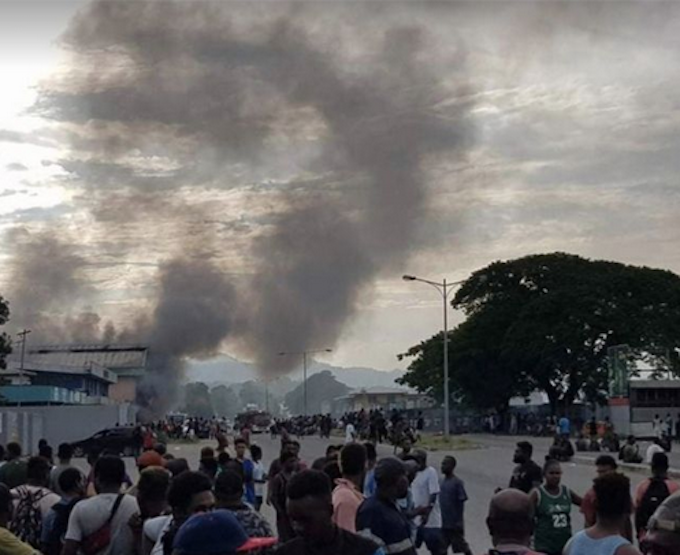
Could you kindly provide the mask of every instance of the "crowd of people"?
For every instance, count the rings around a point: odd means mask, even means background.
[[[246,552],[289,555],[415,555],[422,545],[432,555],[455,553],[473,554],[465,535],[466,484],[456,475],[456,457],[445,455],[438,470],[428,463],[428,453],[405,441],[397,455],[378,458],[375,443],[358,441],[353,436],[341,444],[329,444],[324,456],[305,462],[300,442],[287,435],[281,437],[280,452],[265,469],[261,447],[238,435],[231,445],[218,440],[217,448],[203,446],[197,467],[193,470],[186,459],[172,457],[162,442],[145,449],[136,460],[139,476],[133,484],[119,455],[105,452],[88,454],[89,472],[84,473],[72,463],[73,450],[69,444],[60,444],[54,461],[51,447],[41,440],[39,455],[24,459],[19,443],[10,443],[0,453],[4,461],[0,467],[0,555],[229,555]],[[593,487],[582,495],[563,484],[561,462],[549,456],[541,468],[534,460],[531,442],[518,442],[513,460],[515,467],[507,487],[498,488],[489,505],[487,523],[493,555],[680,555],[680,486],[668,477],[668,456],[661,451],[651,455],[651,475],[640,483],[630,496],[630,480],[619,471],[615,457],[604,453],[597,458]],[[571,506],[579,506],[584,518],[585,530],[572,534]],[[260,511],[265,503],[273,508],[276,520],[271,524]]]
[[[425,426],[425,419],[421,410],[413,418],[409,418],[405,412],[394,408],[387,415],[382,409],[363,410],[346,412],[338,418],[333,418],[327,414],[321,414],[306,416],[296,416],[285,419],[277,419],[271,424],[270,431],[273,437],[293,435],[299,438],[310,435],[318,435],[323,438],[330,438],[332,429],[339,429],[350,435],[354,439],[379,443],[388,442],[397,447],[405,440],[415,442]]]

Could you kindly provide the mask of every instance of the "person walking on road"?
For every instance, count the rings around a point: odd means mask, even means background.
[[[640,542],[646,533],[648,521],[662,502],[672,494],[680,490],[680,484],[668,478],[668,470],[669,466],[667,454],[663,453],[655,453],[652,459],[651,466],[652,476],[640,483],[636,489],[634,498],[635,514],[635,525],[638,539]]]
[[[561,484],[562,470],[560,463],[555,460],[550,460],[545,463],[543,471],[544,483],[530,493],[530,498],[535,508],[535,516],[536,526],[534,536],[534,547],[540,552],[550,555],[561,555],[564,547],[572,535],[572,530],[570,516],[572,504],[580,506],[583,499],[566,486]]]
[[[597,478],[594,483],[596,502],[597,517],[594,525],[578,533],[572,537],[564,548],[563,555],[642,555],[626,538],[619,535],[626,521],[630,521],[630,515],[632,508],[630,500],[630,482],[627,477],[617,472],[613,472]]]
[[[438,499],[440,488],[438,475],[435,468],[427,465],[427,453],[423,450],[414,450],[413,457],[418,466],[417,472],[411,486],[416,515],[415,522],[418,529],[417,541],[424,543],[432,555],[441,555],[445,550],[443,538],[441,530],[442,526],[441,511]]]
[[[463,481],[454,474],[457,462],[453,456],[445,456],[441,465],[441,470],[444,477],[440,486],[439,502],[441,511],[442,525],[442,533],[446,551],[450,545],[454,553],[463,553],[467,555],[473,554],[465,538],[464,513],[464,505],[468,498]]]
[[[522,491],[527,494],[533,489],[539,486],[542,481],[542,469],[532,460],[533,448],[532,444],[527,441],[519,441],[512,461],[517,464],[514,470],[508,487]]]

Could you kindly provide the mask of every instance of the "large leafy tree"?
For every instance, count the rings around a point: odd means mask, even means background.
[[[511,397],[536,389],[546,392],[554,409],[569,405],[583,393],[589,401],[602,400],[607,387],[607,353],[610,346],[627,344],[633,357],[644,359],[654,367],[667,371],[680,372],[677,354],[680,343],[680,277],[670,272],[603,261],[592,261],[573,255],[557,253],[527,257],[507,262],[496,262],[474,273],[462,286],[452,301],[454,308],[462,309],[468,318],[450,334],[450,370],[452,391],[475,406],[504,408]],[[402,381],[423,390],[439,393],[441,379],[441,355],[436,359],[442,340],[441,333],[403,355],[415,357]]]
[[[5,357],[12,351],[10,337],[4,332],[0,334],[0,368],[4,369],[6,366]],[[9,319],[9,305],[0,295],[0,326],[5,325]]]

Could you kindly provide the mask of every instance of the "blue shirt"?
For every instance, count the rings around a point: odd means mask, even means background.
[[[442,528],[447,529],[462,529],[464,524],[464,503],[468,500],[463,481],[455,476],[443,480],[441,484],[439,497],[442,519]]]
[[[365,500],[360,506],[357,512],[356,523],[357,533],[374,541],[384,548],[385,552],[391,555],[418,555],[411,534],[411,527],[409,521],[396,504],[374,496]]]
[[[249,459],[244,459],[242,463],[244,474],[244,498],[247,503],[254,505],[256,501],[255,489],[255,485],[253,477],[254,463]]]
[[[376,489],[375,474],[375,470],[371,468],[366,474],[364,481],[364,488],[363,492],[365,497],[370,497],[374,495]]]
[[[570,422],[568,418],[566,417],[562,417],[559,421],[559,425],[560,433],[564,435],[566,435],[570,434]]]

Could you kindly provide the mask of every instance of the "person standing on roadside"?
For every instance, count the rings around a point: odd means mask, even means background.
[[[514,470],[509,485],[510,488],[517,489],[527,494],[533,489],[539,486],[542,481],[542,470],[532,459],[533,451],[533,447],[531,443],[527,441],[519,441],[512,461],[517,464]]]
[[[561,483],[562,471],[560,463],[555,460],[550,460],[545,463],[543,471],[544,477],[544,483],[530,493],[530,498],[535,508],[535,515],[536,523],[534,537],[534,546],[537,551],[550,555],[561,555],[565,545],[572,535],[572,530],[570,516],[572,504],[581,506],[582,498]]]
[[[442,532],[447,551],[449,546],[452,548],[453,553],[463,553],[467,555],[473,554],[465,538],[464,513],[464,505],[468,498],[463,481],[454,474],[457,462],[453,456],[445,456],[442,462],[441,470],[444,477],[440,486],[439,502],[441,511],[442,523]]]

